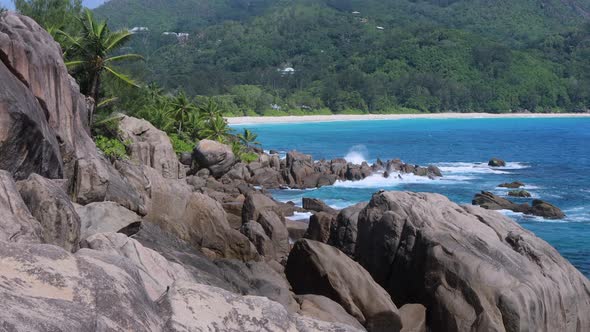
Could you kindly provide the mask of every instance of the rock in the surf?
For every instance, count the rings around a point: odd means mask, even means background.
[[[514,197],[525,198],[529,198],[531,197],[531,193],[525,190],[513,190],[508,192],[508,195]]]
[[[497,158],[493,158],[489,160],[488,165],[488,166],[495,167],[504,167],[506,166],[506,162],[504,160]]]
[[[425,193],[381,192],[374,195],[370,203],[359,215],[356,258],[392,296],[397,304],[420,303],[426,306],[429,328],[435,331],[580,331],[590,330],[590,281],[548,244],[503,215],[474,206],[459,206],[442,195]]]
[[[564,219],[565,215],[562,210],[555,206],[547,202],[541,200],[535,199],[532,203],[532,207],[530,208],[529,213],[538,216],[548,219]]]
[[[513,181],[515,182],[507,183],[503,183],[498,186],[499,187],[503,188],[516,189],[520,188],[525,186],[525,184],[519,181]]]

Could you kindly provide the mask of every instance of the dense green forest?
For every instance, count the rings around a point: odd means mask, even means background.
[[[222,0],[112,0],[95,11],[97,16],[108,19],[110,25],[119,28],[146,27],[150,30],[136,33],[124,51],[141,54],[145,61],[123,64],[120,69],[142,82],[153,82],[172,94],[182,90],[189,96],[212,96],[227,114],[285,114],[367,112],[414,112],[473,111],[506,112],[527,110],[533,112],[562,111],[585,111],[590,104],[590,0],[470,0]],[[188,39],[183,39],[163,32],[189,33]]]

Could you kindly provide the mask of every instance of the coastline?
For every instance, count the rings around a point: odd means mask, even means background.
[[[423,119],[489,119],[512,118],[590,118],[590,113],[518,113],[502,114],[480,113],[430,113],[426,114],[370,114],[348,115],[317,115],[295,116],[272,116],[266,117],[262,116],[256,117],[226,117],[229,125],[266,124],[297,123],[326,122],[355,121],[384,120]]]

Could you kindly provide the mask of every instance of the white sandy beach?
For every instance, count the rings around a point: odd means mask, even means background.
[[[320,115],[298,116],[261,117],[230,117],[226,119],[230,125],[257,124],[288,123],[323,122],[348,121],[385,120],[416,119],[471,119],[494,118],[554,118],[577,117],[590,117],[590,113],[550,113],[546,114],[532,113],[488,114],[490,113],[434,113],[430,114],[374,114],[352,115]]]

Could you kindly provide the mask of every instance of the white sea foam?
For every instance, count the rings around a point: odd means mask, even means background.
[[[393,171],[388,178],[384,178],[382,173],[376,173],[369,176],[364,179],[357,181],[337,181],[334,185],[335,187],[352,188],[374,188],[378,189],[382,188],[393,187],[406,184],[424,183],[431,184],[455,184],[474,179],[469,176],[455,175],[445,176],[441,178],[437,178],[431,179],[424,176],[419,176],[412,174],[401,174]]]
[[[286,217],[286,219],[293,220],[291,221],[296,221],[309,220],[309,219],[312,215],[312,213],[308,212],[294,212],[294,214],[295,215]]]
[[[347,162],[350,162],[354,164],[360,164],[368,159],[368,150],[365,145],[356,145],[352,147],[351,147],[348,153],[347,154],[344,158]]]

